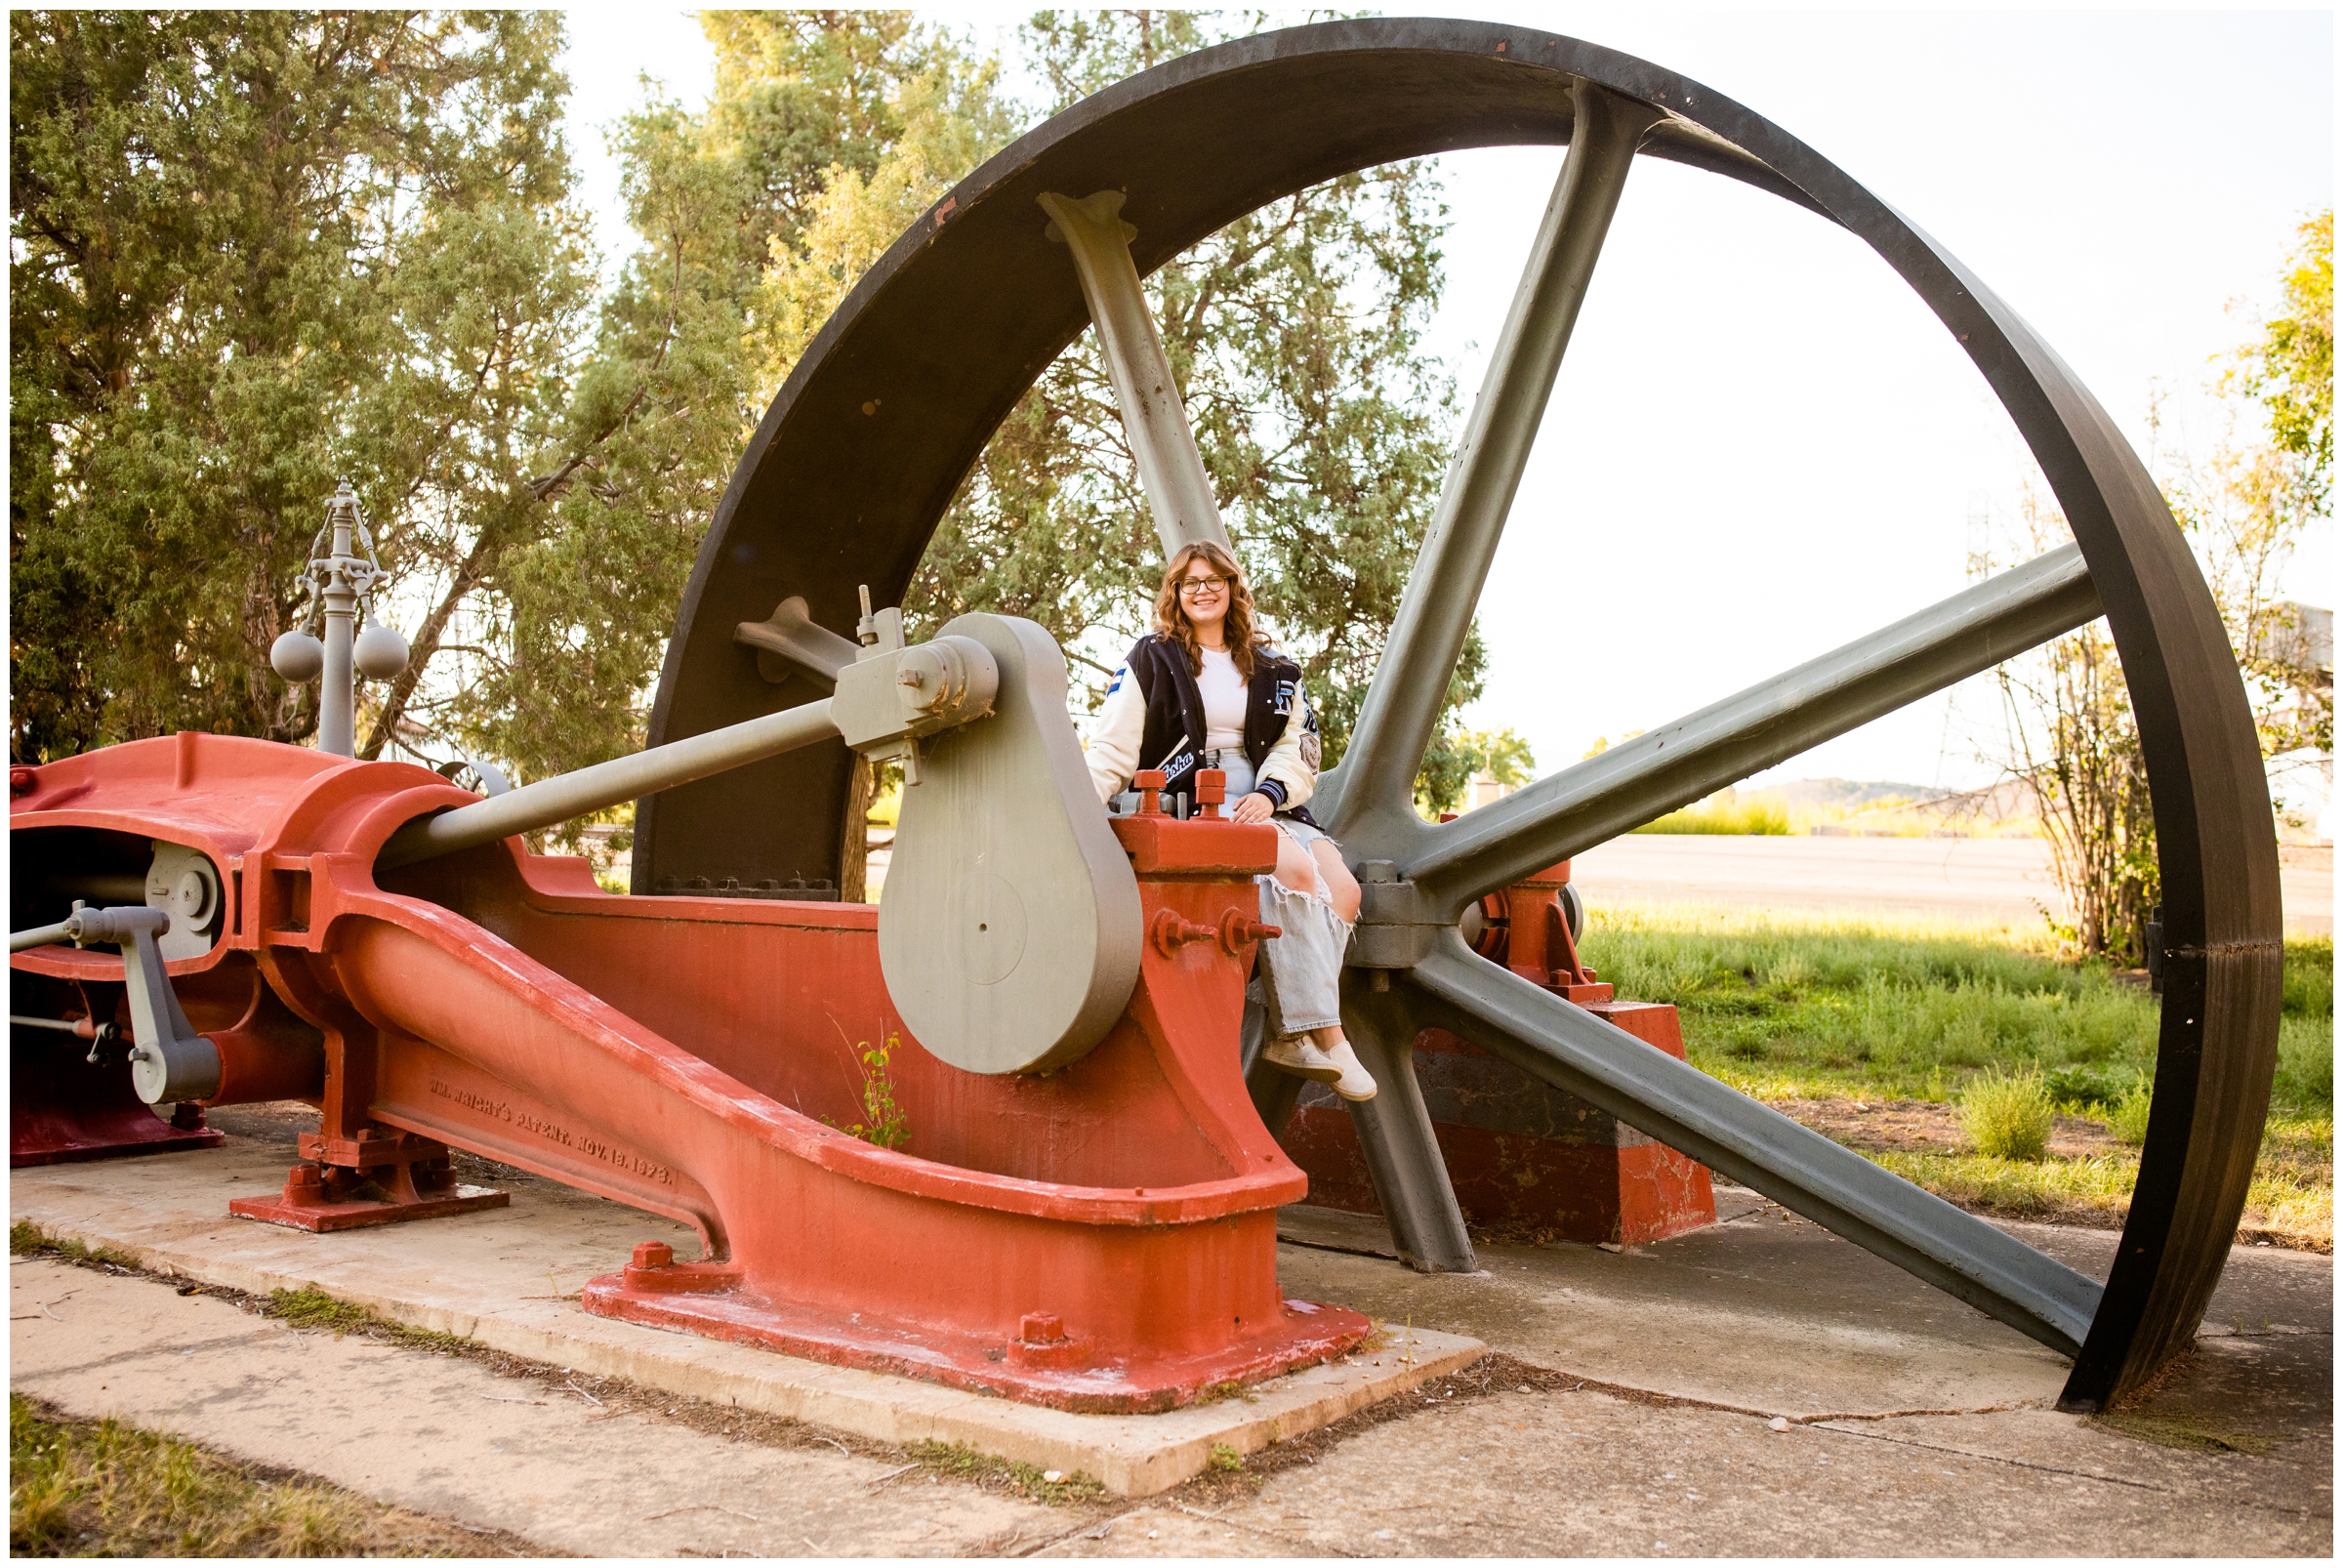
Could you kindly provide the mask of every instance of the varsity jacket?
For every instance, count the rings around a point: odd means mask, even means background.
[[[1152,633],[1140,639],[1113,677],[1087,753],[1088,764],[1102,803],[1130,788],[1135,770],[1160,766],[1168,775],[1167,793],[1193,801],[1195,773],[1205,728],[1202,700],[1183,649],[1176,641]],[[1315,826],[1303,806],[1314,790],[1321,751],[1317,721],[1304,692],[1299,666],[1268,647],[1257,647],[1250,685],[1242,746],[1255,772],[1255,790],[1269,797],[1281,813]]]

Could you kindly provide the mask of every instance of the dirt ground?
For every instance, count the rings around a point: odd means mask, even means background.
[[[1959,1153],[1967,1144],[1956,1120],[1956,1108],[1949,1103],[1906,1100],[1787,1099],[1766,1102],[1771,1108],[1852,1148],[1869,1151]],[[2076,1158],[2124,1151],[2129,1147],[2113,1136],[2103,1124],[2086,1118],[2057,1116],[2047,1153],[2056,1158]]]

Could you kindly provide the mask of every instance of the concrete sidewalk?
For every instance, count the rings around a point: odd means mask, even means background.
[[[2144,1406],[2167,1436],[2211,1432],[2249,1452],[2186,1452],[2055,1413],[2063,1359],[1752,1195],[1726,1189],[1724,1224],[1623,1255],[1573,1245],[1482,1248],[1479,1276],[1418,1276],[1382,1256],[1375,1222],[1324,1212],[1289,1211],[1279,1259],[1286,1288],[1412,1326],[1485,1340],[1499,1358],[1254,1458],[1264,1479],[1213,1475],[1153,1500],[1051,1506],[946,1478],[883,1446],[743,1414],[691,1424],[651,1402],[591,1404],[558,1366],[517,1378],[473,1361],[310,1334],[148,1279],[21,1259],[12,1267],[12,1384],[83,1415],[114,1414],[179,1431],[245,1459],[297,1466],[387,1501],[586,1553],[1254,1555],[2327,1554],[2331,1551],[2331,1259],[2266,1248],[2239,1249],[2197,1353]],[[15,1173],[12,1213],[34,1220],[131,1193],[238,1249],[250,1243],[223,1218],[225,1161],[276,1153],[265,1124],[217,1152]],[[494,1247],[451,1249],[512,1267],[554,1266],[549,1298],[573,1288],[596,1204],[631,1232],[658,1222],[520,1177],[511,1211],[395,1228],[412,1238],[473,1226]],[[2027,1240],[2102,1273],[2112,1234],[2025,1226]],[[297,1254],[320,1237],[262,1233]]]

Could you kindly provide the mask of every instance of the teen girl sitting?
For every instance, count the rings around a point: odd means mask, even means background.
[[[1333,1085],[1336,1093],[1356,1101],[1374,1097],[1377,1089],[1344,1037],[1338,1011],[1338,977],[1361,893],[1336,846],[1303,808],[1316,784],[1320,738],[1297,665],[1279,654],[1256,627],[1253,598],[1237,560],[1217,545],[1200,542],[1181,547],[1168,565],[1154,608],[1155,632],[1139,640],[1111,682],[1087,757],[1102,804],[1130,789],[1135,771],[1157,767],[1167,774],[1166,795],[1193,803],[1197,770],[1221,768],[1237,822],[1271,822],[1280,832],[1276,872],[1260,879],[1262,919],[1284,933],[1261,946],[1262,990],[1271,1024],[1265,1058],[1288,1072]]]

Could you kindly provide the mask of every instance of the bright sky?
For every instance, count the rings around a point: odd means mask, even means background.
[[[1479,613],[1494,671],[1473,723],[1511,726],[1533,740],[1541,772],[1574,762],[1593,740],[1663,722],[1957,591],[1980,518],[2004,528],[2030,464],[2011,427],[1951,337],[1865,246],[1820,220],[1731,182],[1645,159],[1630,180]],[[2167,392],[2163,444],[2201,451],[2216,433],[2202,392],[2213,356],[2249,336],[2299,220],[2332,203],[2334,34],[2329,12],[1690,12],[1647,6],[1453,6],[1426,9],[1560,30],[1658,62],[1738,100],[1808,142],[1949,247],[2049,341],[2145,452],[2151,390]],[[1561,158],[1560,149],[1519,148],[1448,155],[1448,291],[1431,339],[1472,395]],[[640,71],[693,103],[710,90],[709,52],[688,12],[635,8],[572,12],[573,136],[603,248],[614,263],[631,242],[598,127],[638,102]],[[1977,754],[1994,710],[1976,682],[1793,760],[1781,777],[1836,775],[1958,787],[1992,776]],[[2312,603],[2335,603],[2331,538],[2299,558],[2290,591]],[[1016,12],[971,8],[937,14],[989,45],[1013,48]]]

